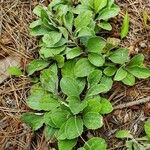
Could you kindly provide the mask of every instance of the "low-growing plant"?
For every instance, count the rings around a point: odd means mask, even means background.
[[[39,18],[30,25],[31,35],[38,36],[40,40],[39,45],[40,49],[39,52],[40,58],[32,61],[27,67],[27,73],[32,77],[39,77],[36,84],[33,85],[31,89],[30,95],[27,100],[27,105],[36,112],[23,113],[22,120],[30,126],[35,131],[44,126],[44,132],[47,140],[52,139],[50,140],[58,141],[58,146],[59,150],[71,150],[77,143],[79,138],[83,139],[82,134],[88,129],[94,130],[103,127],[103,115],[110,113],[114,109],[108,99],[104,98],[104,93],[107,93],[112,87],[114,81],[120,81],[127,85],[134,86],[136,78],[144,79],[150,76],[150,71],[143,65],[144,58],[143,54],[139,54],[130,59],[128,49],[124,48],[118,48],[119,40],[114,38],[108,38],[106,41],[103,37],[99,36],[102,29],[111,30],[112,28],[109,22],[109,19],[116,16],[119,12],[120,8],[114,3],[114,0],[83,0],[79,1],[65,0],[53,0],[48,7],[40,6],[35,7],[33,11]],[[79,150],[106,150],[106,143],[104,139],[98,138],[92,138]],[[35,73],[39,71],[39,75]]]
[[[146,134],[145,136],[138,138],[134,138],[134,136],[130,134],[131,133],[127,130],[121,130],[116,132],[116,137],[120,139],[127,139],[126,144],[126,146],[127,150],[150,150],[150,121],[146,121],[148,122],[145,122],[144,126],[144,130]]]

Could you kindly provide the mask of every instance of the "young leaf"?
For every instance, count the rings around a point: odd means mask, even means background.
[[[112,28],[111,24],[106,21],[103,21],[99,23],[98,26],[99,27],[105,30],[111,31],[112,29]]]
[[[91,52],[98,53],[98,54],[102,53],[103,50],[106,44],[105,40],[102,38],[96,37],[92,37],[94,38],[90,38],[88,41],[87,46],[89,52]]]
[[[62,68],[64,65],[65,60],[64,56],[60,55],[55,55],[54,58],[54,60],[56,60],[59,68]]]
[[[88,91],[86,97],[89,97],[94,96],[100,93],[105,93],[109,91],[111,89],[113,82],[111,78],[104,76],[103,76],[100,83],[98,84],[93,85]]]
[[[126,85],[133,86],[135,83],[135,78],[132,74],[128,73],[127,72],[127,76],[121,81]]]
[[[45,123],[51,126],[56,128],[60,128],[62,124],[68,120],[70,113],[68,111],[59,109],[57,109],[53,111],[46,114],[45,115],[44,117]]]
[[[83,58],[79,60],[78,61],[75,66],[74,71],[75,75],[78,77],[84,77],[89,75],[95,68],[92,64],[91,65],[87,58]]]
[[[74,16],[72,12],[67,12],[63,17],[63,21],[66,28],[71,32],[72,30],[73,24]]]
[[[84,146],[85,150],[106,150],[107,149],[107,145],[104,139],[98,137],[94,137],[92,138],[85,143]]]
[[[82,101],[77,97],[70,97],[68,98],[67,99],[68,103],[69,101],[69,107],[72,113],[75,115],[81,112],[82,110],[83,112],[83,109],[87,106],[87,102],[86,101]]]
[[[40,110],[38,111],[42,110],[49,111],[54,109],[60,106],[60,105],[59,101],[53,98],[51,94],[44,93],[44,94],[39,91],[36,92],[38,93],[35,93],[29,96],[27,102],[28,106],[34,110]]]
[[[101,115],[98,114],[100,113],[94,112],[89,112],[83,115],[83,122],[85,126],[89,129],[93,129],[94,130],[102,127],[103,125],[103,119]]]
[[[16,66],[12,66],[14,67],[9,67],[7,70],[7,72],[10,74],[8,75],[12,75],[18,77],[22,75],[22,73],[21,69]]]
[[[144,128],[145,132],[150,139],[150,121],[148,121],[144,124]]]
[[[112,53],[109,57],[110,60],[114,63],[119,64],[123,64],[127,62],[128,62],[129,58],[128,53],[128,49],[124,48],[120,48],[115,51],[113,52]]]
[[[113,109],[112,104],[109,102],[110,101],[104,98],[103,98],[100,100],[101,106],[100,114],[108,114],[113,111]]]
[[[63,45],[63,46],[51,48],[47,47],[43,47],[40,49],[40,53],[41,57],[45,58],[49,58],[54,57],[54,56],[59,54],[65,50],[66,46]]]
[[[53,47],[54,45],[55,44],[60,41],[61,37],[62,37],[62,33],[56,32],[57,31],[52,31],[48,33],[43,36],[42,40],[46,45],[48,47]]]
[[[81,48],[77,47],[76,47],[72,49],[66,54],[67,59],[72,59],[79,56],[79,54],[80,56],[82,52]]]
[[[38,16],[41,17],[41,11],[44,10],[44,7],[43,7],[39,5],[37,6],[33,9],[33,13]]]
[[[77,143],[77,139],[74,139],[70,140],[59,140],[58,142],[58,146],[59,150],[72,150],[73,148],[76,144]]]
[[[32,75],[34,72],[39,71],[45,68],[49,65],[49,62],[45,61],[46,60],[36,59],[38,60],[34,60],[28,64],[27,69],[27,71],[28,75]]]
[[[127,68],[127,69],[129,72],[130,73],[134,76],[140,79],[144,79],[150,77],[150,69],[146,68],[136,67],[130,67],[132,68]]]
[[[69,37],[68,33],[69,34],[67,30],[65,30],[67,29],[63,27],[59,27],[60,32],[61,32],[66,40],[68,40],[68,35]]]
[[[116,137],[117,138],[121,138],[119,139],[126,138],[132,138],[132,136],[128,130],[119,130],[121,131],[117,131],[115,135]]]
[[[41,19],[34,21],[30,24],[29,28],[34,28],[38,26],[42,25],[42,23]]]
[[[60,82],[60,86],[63,93],[69,96],[75,96],[75,97],[80,95],[80,94],[84,88],[85,84],[81,85],[82,86],[81,88],[78,81],[76,81],[78,80],[70,77],[65,76],[67,77],[63,77]]]
[[[102,71],[100,70],[94,70],[94,71],[90,73],[87,79],[88,81],[88,87],[90,87],[94,85],[99,83],[102,76]]]
[[[90,11],[86,11],[86,12],[79,14],[78,16],[74,21],[74,23],[76,30],[82,29],[84,27],[88,26],[90,23],[92,19],[92,13]]]
[[[35,131],[42,127],[44,122],[43,115],[39,115],[41,114],[37,115],[33,113],[29,112],[30,113],[25,113],[21,116],[21,120],[31,127],[33,131]]]
[[[58,89],[58,78],[57,73],[55,74],[52,70],[51,72],[51,68],[47,68],[49,69],[46,69],[41,72],[40,79],[42,85],[44,89],[48,91],[56,94]]]
[[[85,28],[81,28],[78,32],[78,33],[77,37],[81,37],[79,38],[84,37],[90,37],[95,36],[95,32],[94,29],[87,27],[83,27]]]
[[[110,8],[106,8],[102,10],[99,14],[98,18],[96,18],[102,20],[100,19],[104,20],[107,20],[114,17],[118,15],[120,10],[119,6],[115,5],[111,5],[113,6]]]
[[[66,122],[62,124],[58,132],[57,137],[58,140],[65,140],[67,138],[65,130]]]
[[[66,76],[71,77],[75,77],[74,70],[74,69],[76,62],[75,60],[69,60],[67,61],[66,61],[62,69],[61,70],[62,75],[63,77]]]
[[[138,54],[136,55],[132,58],[128,64],[128,67],[139,67],[143,65],[144,59],[144,55],[142,54]]]
[[[75,117],[71,117],[71,118],[67,120],[65,127],[65,132],[67,139],[70,139],[68,140],[76,138],[82,134],[83,130],[83,122],[81,118],[79,117],[73,116]]]
[[[105,57],[104,59],[103,55],[94,53],[90,53],[88,56],[89,61],[95,66],[98,67],[103,66],[103,65],[105,62]]]
[[[116,73],[117,69],[115,66],[109,66],[104,69],[104,74],[108,76],[112,76]]]
[[[129,31],[129,16],[127,11],[124,17],[123,24],[121,30],[121,37],[122,39],[127,36],[127,35]]]
[[[56,136],[58,132],[58,129],[52,127],[48,125],[46,125],[44,129],[44,135],[47,141],[50,140],[55,140]]]
[[[127,75],[127,71],[122,67],[120,67],[117,71],[115,76],[114,79],[116,81],[120,81],[124,79],[124,77],[125,79]]]
[[[101,98],[98,96],[96,96],[87,100],[87,106],[84,110],[84,114],[90,112],[94,112],[99,113],[101,110],[102,106],[100,100]]]
[[[96,12],[97,13],[103,8],[107,5],[107,0],[94,0],[93,4],[94,2],[94,9]]]

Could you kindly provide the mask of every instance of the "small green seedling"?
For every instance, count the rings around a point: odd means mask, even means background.
[[[14,67],[9,67],[7,70],[7,71],[9,74],[10,75],[18,77],[22,75],[23,74],[20,68],[18,67],[16,67],[12,66]]]
[[[126,146],[127,150],[149,150],[150,148],[150,122],[148,121],[149,122],[145,122],[144,126],[144,130],[146,134],[144,137],[136,138],[133,137],[128,130],[121,130],[116,132],[115,136],[120,139],[127,139],[126,144]]]

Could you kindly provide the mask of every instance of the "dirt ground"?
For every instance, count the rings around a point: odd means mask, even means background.
[[[21,124],[20,117],[21,113],[29,110],[26,105],[26,101],[31,84],[29,78],[25,76],[18,78],[11,78],[9,77],[0,84],[0,150],[46,150],[53,149],[53,144],[45,141],[42,129],[34,134],[25,124]],[[92,132],[88,131],[87,135],[91,136],[95,135],[100,136],[106,139],[108,144],[108,150],[125,150],[125,143],[116,139],[114,136],[115,131],[119,129],[129,129],[135,137],[139,137],[143,135],[143,125],[146,120],[150,119],[150,79],[138,81],[134,87],[127,87],[119,83],[114,84],[111,92],[106,95],[114,105],[115,110],[104,118],[105,125],[102,129]],[[45,5],[49,4],[49,0],[0,0],[0,61],[3,61],[9,57],[17,58],[18,65],[25,71],[26,64],[34,58],[36,57],[37,45],[37,40],[29,35],[29,31],[28,28],[29,24],[35,17],[32,12],[33,8],[39,3]],[[144,26],[143,19],[143,12],[147,12],[149,16],[149,20],[148,25],[150,25],[150,0],[117,0],[117,2],[121,8],[121,14],[116,18],[112,19],[111,23],[114,29],[111,33],[105,32],[106,36],[119,37],[119,30],[121,26],[122,18],[127,10],[130,16],[130,31],[128,37],[122,41],[121,46],[126,47],[130,49],[130,54],[133,55],[137,53],[143,53],[145,56],[145,62],[148,67],[150,67],[150,27]],[[141,105],[138,100],[147,98],[149,102],[145,101]],[[135,103],[129,107],[125,105],[131,102]],[[119,104],[123,104],[124,108],[121,109],[122,105]]]

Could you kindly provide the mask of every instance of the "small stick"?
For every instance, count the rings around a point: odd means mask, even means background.
[[[146,97],[146,98],[139,99],[139,100],[127,103],[118,105],[116,106],[114,106],[114,110],[119,109],[130,107],[136,105],[144,104],[145,103],[150,102],[150,97]]]

